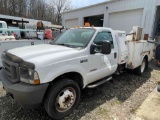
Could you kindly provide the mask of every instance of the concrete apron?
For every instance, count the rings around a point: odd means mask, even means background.
[[[147,98],[142,104],[136,112],[136,115],[147,120],[160,120],[160,93],[158,92],[157,91],[157,87]]]

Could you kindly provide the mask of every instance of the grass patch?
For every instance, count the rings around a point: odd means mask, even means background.
[[[99,115],[105,115],[106,116],[107,115],[108,117],[108,113],[109,111],[108,110],[101,107],[99,107],[97,113]]]
[[[115,100],[111,102],[111,106],[120,105],[122,105],[122,102],[117,100]]]

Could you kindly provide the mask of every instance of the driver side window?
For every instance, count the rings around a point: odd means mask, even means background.
[[[110,31],[101,31],[103,32],[99,32],[97,35],[94,40],[94,44],[99,45],[101,45],[103,41],[107,40],[108,41],[111,43],[112,47],[113,50],[114,47],[112,35]]]

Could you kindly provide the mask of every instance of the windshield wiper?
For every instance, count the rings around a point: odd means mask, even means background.
[[[72,46],[67,44],[61,43],[59,44],[55,44],[58,45],[69,47],[74,47]]]

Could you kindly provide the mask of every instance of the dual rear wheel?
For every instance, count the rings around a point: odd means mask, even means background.
[[[145,71],[146,70],[148,66],[148,62],[146,58],[144,58],[140,66],[135,69],[135,73],[141,76]]]

